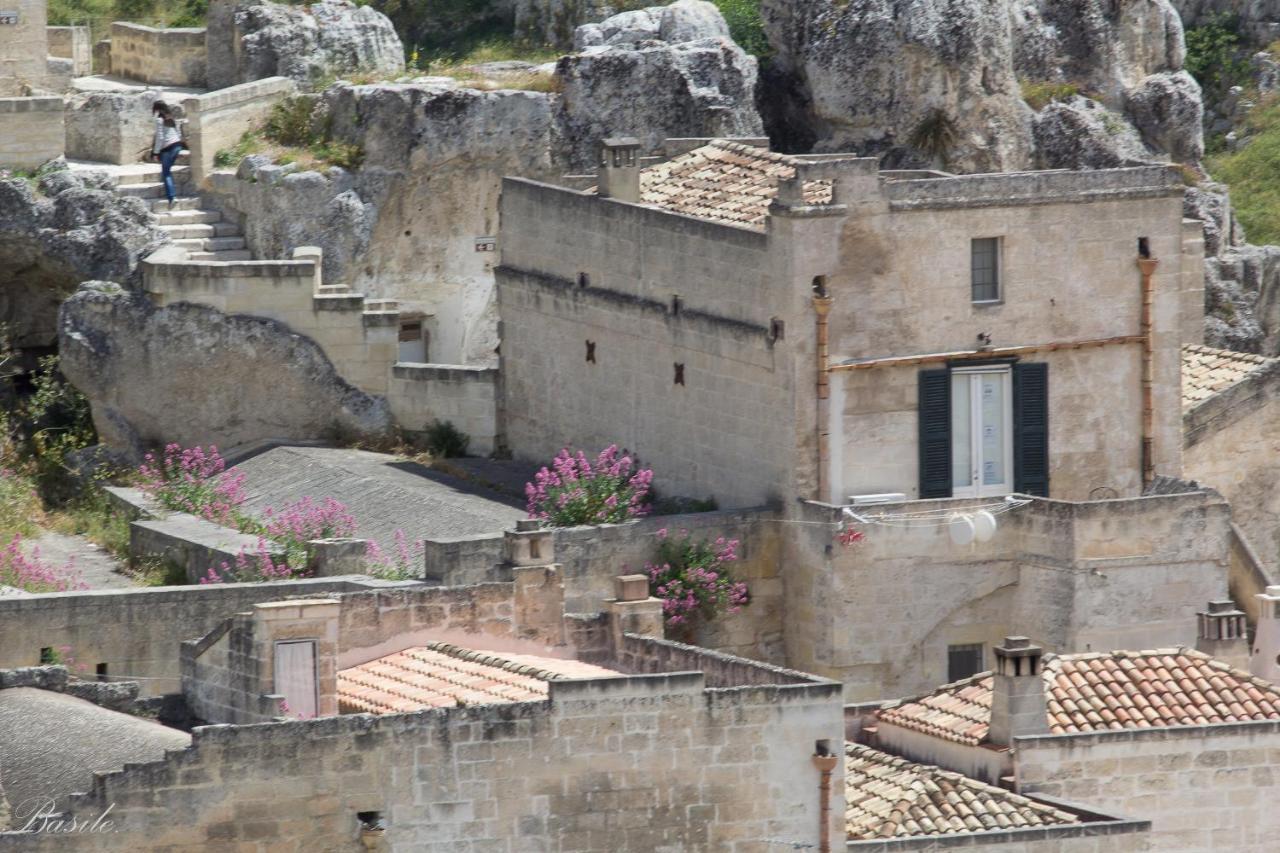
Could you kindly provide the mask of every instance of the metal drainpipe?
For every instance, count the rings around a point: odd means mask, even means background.
[[[816,318],[817,379],[816,383],[817,399],[817,415],[816,434],[818,446],[817,501],[828,501],[829,416],[829,390],[828,317],[834,300],[828,295],[815,295],[812,299]]]
[[[830,828],[830,806],[831,778],[838,762],[838,756],[830,753],[829,743],[825,741],[818,741],[816,751],[812,758],[812,762],[820,772],[820,822],[819,849],[820,853],[830,853],[831,849]]]
[[[1158,259],[1151,257],[1139,257],[1137,261],[1142,277],[1142,300],[1140,324],[1142,347],[1141,387],[1142,397],[1142,438],[1141,455],[1143,484],[1150,484],[1155,476],[1154,445],[1153,379],[1154,354],[1153,333],[1154,274],[1159,264]]]

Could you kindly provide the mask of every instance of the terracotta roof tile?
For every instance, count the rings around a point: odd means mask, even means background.
[[[1258,719],[1280,719],[1280,688],[1191,649],[1165,649],[1151,651],[1059,656],[1045,655],[1043,675],[1049,732],[1059,734],[1123,728],[1142,728],[1236,722]],[[991,711],[992,675],[985,673],[940,688],[930,695],[886,706],[878,715],[885,722],[963,744],[976,745],[987,739]]]
[[[1184,345],[1182,349],[1182,400],[1184,409],[1191,408],[1205,399],[1239,382],[1255,371],[1275,362],[1272,358],[1197,345]]]
[[[438,707],[544,700],[548,694],[547,681],[566,678],[598,678],[618,675],[613,671],[578,661],[517,654],[501,654],[471,650],[444,643],[432,643],[425,646],[411,648],[338,672],[339,709],[341,713],[400,713]]]
[[[641,197],[643,202],[674,212],[712,221],[763,230],[769,205],[777,194],[779,180],[794,178],[796,158],[725,140],[714,140],[708,144],[671,160],[644,169],[641,174]],[[831,203],[832,187],[830,180],[806,181],[805,190],[806,201],[814,205]]]
[[[911,762],[862,745],[846,743],[846,829],[849,840],[939,835],[1000,829],[1034,827],[1079,822],[1077,816],[1006,790],[981,783],[957,773]]]

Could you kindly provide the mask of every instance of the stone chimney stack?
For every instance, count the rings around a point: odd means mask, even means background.
[[[639,140],[631,137],[607,138],[601,144],[597,192],[600,197],[633,203],[640,202],[640,173]]]
[[[1011,746],[1014,737],[1043,734],[1049,731],[1044,685],[1041,673],[1042,648],[1031,644],[1027,637],[1011,636],[1005,638],[1003,645],[995,647],[996,667],[993,677],[993,690],[989,737],[990,743],[1001,746]]]
[[[1249,646],[1247,636],[1246,614],[1238,610],[1231,600],[1209,601],[1207,610],[1198,613],[1198,634],[1196,649],[1237,668],[1249,669]]]
[[[1272,585],[1267,587],[1265,592],[1256,596],[1259,606],[1259,611],[1253,648],[1249,669],[1253,675],[1275,683],[1280,683],[1280,585]]]

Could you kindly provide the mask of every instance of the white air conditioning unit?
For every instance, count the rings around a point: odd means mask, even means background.
[[[878,504],[894,503],[905,502],[907,499],[905,494],[901,493],[882,493],[876,494],[853,495],[849,496],[849,503],[853,506],[864,506]]]

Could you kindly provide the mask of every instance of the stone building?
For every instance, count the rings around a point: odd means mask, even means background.
[[[512,178],[504,186],[502,264],[497,273],[503,336],[504,436],[514,453],[541,459],[566,443],[590,445],[619,441],[650,461],[671,489],[737,506],[797,496],[841,504],[848,496],[886,493],[918,498],[1004,495],[1015,491],[1071,500],[1137,496],[1155,475],[1181,475],[1180,345],[1200,340],[1202,243],[1198,225],[1183,222],[1178,174],[1162,167],[963,176],[878,171],[877,160],[843,155],[784,156],[730,141],[715,141],[645,168],[631,143],[605,144],[598,190],[585,192]]]

